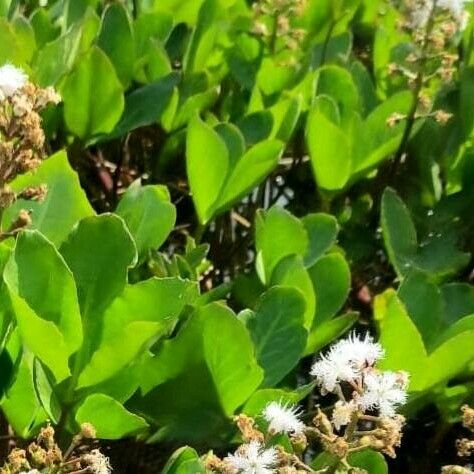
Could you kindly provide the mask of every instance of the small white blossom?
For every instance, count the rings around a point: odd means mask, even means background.
[[[336,348],[331,348],[326,355],[321,356],[320,360],[314,363],[311,370],[311,375],[315,377],[317,382],[321,387],[323,393],[328,392],[334,392],[335,389],[338,383],[342,381],[351,381],[357,378],[359,374],[358,370],[351,362],[347,355],[347,354],[342,353]]]
[[[275,448],[270,448],[266,449],[262,444],[257,441],[253,441],[248,444],[242,445],[236,453],[229,455],[225,458],[225,462],[237,473],[242,474],[271,474],[275,472],[275,466],[277,462],[277,452]]]
[[[350,402],[346,402],[340,401],[336,402],[332,415],[332,422],[336,429],[340,430],[341,427],[349,424],[351,420],[352,415],[357,409],[357,405],[352,399]]]
[[[6,64],[0,68],[0,100],[11,97],[16,91],[24,86],[27,82],[28,78],[24,71],[10,64]]]
[[[384,350],[380,344],[374,342],[372,337],[368,334],[362,339],[353,332],[346,339],[342,340],[336,344],[337,350],[347,355],[348,359],[358,368],[361,369],[367,366],[371,366],[373,365],[384,356]]]
[[[265,419],[269,424],[269,432],[274,434],[279,433],[283,433],[297,435],[302,434],[304,429],[304,423],[298,419],[298,415],[299,413],[297,408],[286,405],[283,405],[277,402],[272,402],[267,405],[262,414]]]
[[[391,417],[395,416],[395,408],[406,403],[407,395],[406,391],[407,383],[407,378],[405,373],[397,373],[388,371],[382,372],[377,372],[373,371],[364,377],[364,392],[357,400],[359,404],[364,410],[373,409],[379,410],[380,416]]]
[[[109,458],[104,455],[97,449],[96,449],[85,455],[81,458],[88,466],[91,473],[96,474],[108,474],[112,472],[112,469],[110,465]]]
[[[361,375],[361,371],[368,366],[372,366],[376,361],[383,357],[384,352],[380,344],[373,342],[373,339],[368,335],[362,339],[357,336],[353,333],[348,338],[341,341],[332,346],[327,354],[321,357],[312,367],[311,373],[324,392],[333,392],[337,384],[342,381],[353,381]]]

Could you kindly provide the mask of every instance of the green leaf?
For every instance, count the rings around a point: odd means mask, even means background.
[[[135,42],[132,22],[126,8],[121,3],[111,3],[105,10],[103,14],[99,35],[97,39],[97,45],[105,52],[112,62],[124,88],[127,88],[132,78],[135,60]]]
[[[0,18],[0,44],[2,44],[2,48],[0,52],[0,64],[3,64],[7,62],[20,63],[24,62],[27,58],[22,50],[17,37],[11,24],[4,18]]]
[[[474,347],[473,343],[474,337],[474,329],[455,335],[443,343],[430,354],[428,370],[424,374],[421,386],[423,390],[426,390],[461,373],[466,368],[468,364],[474,361]]]
[[[146,395],[131,402],[133,408],[150,417],[162,427],[157,437],[165,437],[193,441],[205,439],[209,435],[217,436],[218,432],[229,427],[228,418],[241,405],[246,401],[263,380],[263,371],[257,364],[250,335],[245,327],[228,308],[215,303],[197,309],[182,327],[177,336],[163,343],[154,357],[143,368],[143,376],[142,389]],[[193,392],[191,397],[184,394],[181,387],[193,387]],[[184,396],[175,396],[180,392]]]
[[[69,354],[76,352],[82,344],[82,325],[77,296],[76,286],[72,274],[61,255],[49,241],[37,231],[24,231],[18,236],[14,250],[4,272],[4,279],[11,293],[15,293],[19,297],[35,312],[36,316],[54,324],[63,336]]]
[[[306,133],[308,146],[312,165],[317,182],[322,188],[335,191],[343,188],[349,180],[351,174],[352,162],[350,146],[346,135],[338,126],[328,119],[324,113],[316,106],[309,113]]]
[[[187,446],[181,448],[174,452],[162,470],[162,474],[206,474],[206,470],[199,456],[195,450]]]
[[[447,232],[445,238],[441,232],[438,238],[432,240],[425,245],[418,246],[416,231],[408,209],[392,188],[387,188],[384,192],[382,199],[381,221],[385,244],[391,262],[395,268],[399,277],[403,278],[413,271],[422,272],[432,281],[442,280],[456,273],[470,261],[470,254],[459,251],[455,246],[455,242]]]
[[[359,97],[357,88],[349,71],[339,66],[333,65],[325,65],[317,71],[317,95],[327,95],[333,98],[336,102],[343,116],[349,112],[351,113],[359,108]]]
[[[298,96],[283,100],[278,101],[270,110],[273,117],[273,126],[271,136],[280,140],[286,143],[289,141],[294,131],[301,113],[302,105],[302,98],[300,93]]]
[[[46,416],[43,417],[43,411],[37,395],[33,377],[33,371],[34,357],[31,352],[25,352],[22,356],[17,368],[15,380],[12,385],[8,390],[1,402],[2,410],[15,433],[24,438],[29,438],[32,428],[37,424],[34,422],[45,420]]]
[[[257,271],[260,278],[264,283],[268,283],[271,277],[273,270],[280,260],[289,255],[304,255],[308,247],[308,235],[301,221],[282,208],[278,207],[273,207],[265,212],[258,212],[256,219],[256,229]]]
[[[118,439],[136,434],[147,428],[147,423],[140,417],[127,411],[120,403],[108,396],[101,394],[93,394],[86,398],[77,409],[75,419],[78,424],[87,423],[91,423],[95,428],[97,432],[97,437],[101,439]]]
[[[186,74],[205,69],[208,60],[213,51],[214,44],[218,30],[218,22],[221,11],[220,3],[216,0],[205,0],[200,8],[197,23],[192,35],[184,60],[184,70]]]
[[[49,367],[55,377],[57,382],[60,382],[68,377],[70,373],[68,362],[70,351],[66,344],[63,336],[56,325],[52,322],[41,318],[34,312],[22,298],[12,291],[10,293],[11,307],[17,323],[22,342],[26,347]]]
[[[362,129],[357,129],[357,133],[362,133],[362,136],[355,136],[353,140],[353,173],[365,173],[373,168],[398,149],[404,132],[405,126],[404,120],[392,127],[387,126],[387,120],[393,113],[408,114],[411,107],[412,99],[412,93],[409,91],[404,91],[394,95],[373,110],[365,120],[362,125]]]
[[[443,328],[444,310],[444,304],[440,289],[435,285],[429,282],[426,277],[421,274],[415,273],[408,276],[403,282],[398,291],[399,297],[405,306],[410,317],[415,324],[422,337],[427,348],[432,348],[434,343],[438,339]]]
[[[383,455],[378,452],[370,450],[365,450],[350,454],[348,457],[348,461],[351,466],[362,469],[371,474],[389,474],[388,466]]]
[[[409,391],[416,391],[427,368],[427,353],[421,335],[407,313],[404,307],[393,290],[387,290],[386,292],[376,297],[374,305],[375,316],[379,326],[380,337],[379,341],[386,353],[384,358],[377,364],[380,369],[405,370],[409,372],[411,377]]]
[[[76,282],[83,321],[84,333],[84,344],[78,356],[80,360],[75,362],[75,371],[82,369],[98,345],[102,334],[103,313],[110,304],[123,290],[127,281],[127,270],[136,263],[136,249],[131,236],[124,222],[120,217],[108,214],[83,219],[75,228],[63,244],[60,250],[73,274]]]
[[[226,182],[216,205],[219,209],[228,208],[232,203],[237,201],[247,194],[271,172],[276,166],[283,151],[284,144],[278,140],[268,140],[257,144],[248,150],[237,162]]]
[[[141,186],[139,181],[135,181],[129,187],[117,206],[116,213],[123,218],[134,239],[137,249],[139,257],[143,258],[150,249],[158,249],[164,242],[173,229],[176,219],[176,210],[174,206],[170,201],[170,196],[168,190],[165,186],[157,185]]]
[[[107,57],[98,47],[94,46],[87,55],[82,57],[71,72],[66,78],[61,88],[61,93],[64,104],[65,120],[69,130],[84,140],[97,135],[111,132],[119,120],[124,108],[124,100],[122,86],[116,75],[113,65]]]
[[[408,210],[404,203],[398,196],[394,190],[388,188],[383,192],[381,207],[381,221],[385,245],[391,261],[399,275],[404,275],[411,264],[410,261],[414,256],[417,250],[417,236],[416,231]]]
[[[316,301],[316,297],[311,279],[306,269],[300,256],[294,255],[290,255],[279,262],[273,271],[270,283],[273,285],[289,286],[298,290],[302,293],[306,304],[304,314],[304,326],[308,331],[311,327],[315,316]]]
[[[33,73],[37,83],[42,86],[57,85],[61,78],[71,70],[75,63],[78,56],[87,50],[95,37],[99,24],[99,19],[93,10],[88,10],[81,22],[75,24],[64,34],[40,48],[37,55],[34,60],[32,65]]]
[[[262,386],[271,387],[275,385],[295,367],[301,357],[306,344],[307,332],[304,326],[305,300],[299,291],[291,288],[273,287],[263,294],[252,317],[248,319],[246,323],[254,344],[258,363],[265,370],[265,376]]]
[[[185,305],[190,304],[198,297],[199,289],[195,283],[175,278],[152,279],[141,282],[135,285],[128,285],[120,296],[114,300],[103,316],[103,337],[97,350],[92,356],[91,360],[80,375],[78,382],[78,388],[94,385],[113,377],[121,370],[131,363],[152,343],[160,336],[169,331],[176,324],[178,317]]]
[[[332,318],[341,308],[348,297],[351,286],[351,277],[349,265],[343,255],[335,253],[321,257],[308,271],[310,277],[313,285],[317,303],[313,326],[318,326]]]
[[[359,317],[358,313],[351,312],[325,322],[312,328],[308,336],[308,340],[304,355],[315,354],[330,343],[346,333],[357,321]]]
[[[60,250],[73,274],[77,285],[81,310],[84,315],[103,311],[124,288],[127,280],[127,271],[136,262],[136,249],[131,236],[122,219],[114,214],[103,214],[103,215],[86,218],[79,222],[62,246]]]
[[[54,381],[49,378],[47,372],[39,360],[35,358],[34,363],[34,381],[37,394],[43,408],[52,422],[56,424],[59,422],[61,411],[61,407],[58,399],[54,391]]]
[[[94,214],[93,210],[80,186],[78,176],[69,165],[66,153],[62,151],[52,156],[42,163],[38,169],[34,172],[18,176],[10,185],[14,191],[19,192],[27,187],[47,184],[47,193],[44,202],[19,200],[4,213],[3,225],[6,229],[16,218],[20,210],[27,208],[32,210],[33,228],[38,230],[54,243],[59,244],[64,240],[76,222],[81,219]]]
[[[339,228],[337,221],[332,215],[321,213],[316,213],[314,214],[309,214],[301,219],[309,238],[308,250],[304,256],[304,262],[307,267],[312,267],[321,256],[335,244]]]
[[[451,324],[468,315],[474,314],[474,286],[464,283],[449,283],[442,286],[441,290],[445,304],[445,309],[444,316],[446,324]]]
[[[213,206],[217,200],[227,174],[229,165],[229,153],[223,139],[208,125],[203,122],[196,116],[190,123],[188,127],[186,146],[186,153],[187,173],[193,195],[193,199],[200,222],[203,224],[207,223],[212,217],[213,213]]]
[[[135,90],[126,96],[125,101],[125,108],[122,116],[112,133],[103,138],[108,140],[114,138],[120,137],[136,129],[155,123],[161,119],[165,113],[167,107],[171,101],[174,88],[177,84],[178,80],[178,76],[174,74],[170,74],[165,77],[157,81]]]

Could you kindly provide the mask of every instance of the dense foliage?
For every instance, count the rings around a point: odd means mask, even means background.
[[[13,64],[29,77],[0,69],[0,281],[1,411],[17,437],[31,440],[48,420],[56,427],[58,439],[66,442],[85,422],[93,425],[100,440],[131,438],[156,444],[161,459],[150,472],[206,472],[199,455],[211,449],[225,455],[240,442],[232,418],[238,414],[255,418],[271,401],[305,405],[308,416],[334,401],[317,393],[309,369],[320,351],[353,328],[359,334],[372,333],[384,349],[380,370],[409,372],[406,431],[424,442],[402,448],[401,460],[393,461],[394,472],[438,472],[442,462],[454,464],[452,455],[428,456],[453,442],[450,425],[458,421],[460,405],[474,401],[474,289],[472,279],[474,180],[474,25],[469,16],[474,6],[461,0],[129,0],[0,0],[0,65]],[[377,474],[388,470],[380,453],[359,451],[353,465]],[[21,82],[21,95],[8,91],[6,77]],[[319,470],[322,458],[313,451],[304,459]],[[175,448],[188,444],[196,449],[182,448],[162,467]]]

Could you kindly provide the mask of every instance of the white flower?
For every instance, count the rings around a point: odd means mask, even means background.
[[[282,433],[298,435],[303,433],[304,427],[304,423],[299,420],[298,415],[298,409],[287,405],[283,405],[277,402],[270,402],[263,411],[262,414],[265,419],[269,424],[269,433]]]
[[[336,402],[332,415],[332,422],[337,430],[340,430],[341,427],[349,424],[351,420],[352,415],[357,409],[357,405],[352,399],[350,402],[346,402],[340,401]]]
[[[348,338],[341,341],[332,346],[327,354],[314,364],[311,371],[311,375],[315,376],[318,383],[324,392],[333,392],[337,384],[342,381],[352,381],[360,377],[362,370],[368,366],[372,366],[376,361],[382,357],[384,353],[380,344],[373,342],[373,340],[368,334],[363,340],[353,333]]]
[[[88,467],[93,474],[108,474],[112,472],[112,469],[110,465],[109,458],[104,455],[97,449],[90,451],[90,454],[85,454],[82,458],[84,462],[88,465]]]
[[[28,78],[24,71],[10,64],[6,64],[0,68],[0,100],[10,97],[19,89],[23,87],[27,83]]]
[[[337,350],[347,355],[351,362],[356,365],[357,368],[361,369],[367,366],[371,366],[384,356],[384,350],[380,344],[374,342],[372,337],[368,334],[362,339],[353,332],[346,339],[342,340],[336,344]]]
[[[277,452],[275,448],[266,449],[262,444],[257,441],[252,441],[248,444],[242,445],[234,455],[228,455],[225,459],[226,463],[237,473],[242,474],[271,474],[275,472],[275,466],[277,462]]]
[[[336,347],[332,347],[326,355],[321,356],[320,360],[314,363],[311,370],[311,374],[316,378],[316,382],[321,386],[322,392],[333,392],[335,389],[337,384],[342,381],[351,381],[355,379],[359,376],[359,371],[345,354],[340,352]]]
[[[396,407],[405,403],[407,398],[406,388],[407,384],[407,373],[397,373],[388,371],[382,372],[377,372],[373,371],[364,377],[364,392],[357,400],[359,404],[364,410],[373,409],[379,410],[379,416],[394,417]]]

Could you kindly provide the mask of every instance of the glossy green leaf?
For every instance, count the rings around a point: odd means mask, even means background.
[[[350,147],[347,137],[339,127],[329,120],[323,112],[316,107],[309,114],[306,133],[308,146],[312,165],[318,185],[327,190],[340,190],[345,186],[351,176],[352,161]]]
[[[351,275],[349,266],[344,256],[338,253],[332,253],[322,257],[311,267],[308,270],[314,289],[317,303],[313,326],[318,326],[332,318],[341,308],[348,296],[351,286]]]
[[[227,207],[231,204],[247,194],[275,168],[283,150],[283,143],[277,140],[269,140],[260,143],[249,149],[237,162],[226,182],[218,201],[217,206],[219,209]]]
[[[119,120],[124,108],[123,90],[114,70],[112,63],[98,47],[93,47],[88,54],[82,57],[71,72],[66,78],[61,88],[61,93],[64,104],[64,110],[65,120],[69,130],[82,139],[90,138],[97,135],[111,132]]]
[[[262,386],[271,387],[277,384],[287,373],[294,368],[301,356],[306,344],[307,332],[304,326],[305,301],[302,295],[295,289],[282,287],[273,287],[264,294],[258,304],[253,317],[249,318],[246,323],[254,344],[258,363],[265,370],[265,376]]]
[[[348,460],[349,464],[354,467],[362,469],[371,474],[388,474],[389,472],[387,463],[384,457],[381,453],[375,451],[369,450],[363,450],[365,451],[356,452],[349,455]]]
[[[339,228],[337,221],[334,217],[328,214],[320,213],[313,214],[309,214],[301,219],[301,220],[305,227],[309,238],[308,250],[304,256],[304,262],[307,267],[313,266],[320,257],[335,244]]]
[[[388,290],[376,298],[374,307],[375,315],[379,325],[380,336],[379,341],[385,351],[385,357],[379,362],[378,366],[383,369],[401,370],[405,370],[409,372],[412,378],[409,388],[411,390],[416,390],[417,382],[424,373],[427,368],[427,355],[422,338],[415,325],[410,318],[405,309],[393,290]]]
[[[127,411],[119,402],[103,394],[93,394],[86,398],[77,409],[75,416],[77,424],[87,423],[91,423],[96,430],[98,438],[107,439],[118,439],[124,437],[133,435],[142,431],[148,427],[147,423],[140,417]]]
[[[161,119],[165,113],[167,107],[171,101],[174,88],[177,84],[178,80],[177,75],[171,74],[157,81],[135,90],[126,96],[124,112],[120,120],[111,134],[104,138],[109,139],[122,136],[129,132],[154,123]]]
[[[113,3],[108,5],[103,14],[99,35],[97,39],[97,45],[105,52],[112,62],[115,68],[117,75],[126,89],[129,84],[133,74],[135,59],[135,41],[132,22],[125,6],[119,3]]]
[[[256,228],[257,272],[263,283],[269,282],[273,271],[278,262],[285,257],[293,254],[300,255],[304,255],[308,247],[308,236],[304,226],[301,221],[282,208],[278,207],[273,207],[267,211],[258,213],[256,219]]]
[[[46,419],[46,415],[42,409],[41,404],[37,395],[33,378],[33,371],[34,357],[31,352],[26,352],[22,357],[19,363],[15,379],[12,385],[8,390],[1,402],[1,407],[8,421],[16,433],[25,438],[31,434],[31,429],[35,426],[37,422],[41,422]]]
[[[183,447],[174,452],[162,470],[162,474],[206,474],[206,470],[203,463],[195,450],[189,447]]]
[[[74,229],[62,246],[60,250],[73,274],[76,282],[84,327],[84,344],[75,363],[75,371],[82,369],[100,342],[103,321],[103,313],[110,304],[123,290],[127,281],[127,273],[129,268],[136,263],[136,248],[131,236],[123,220],[117,216],[106,214],[99,216],[83,219]]]
[[[194,202],[201,223],[206,223],[211,219],[213,212],[213,207],[219,195],[228,171],[229,163],[229,154],[225,143],[215,131],[196,116],[189,125],[187,134],[186,151],[186,155],[187,171]]]
[[[270,282],[271,285],[278,285],[287,286],[299,290],[302,294],[306,303],[304,313],[304,325],[307,330],[311,328],[315,315],[316,301],[316,297],[310,276],[305,268],[301,257],[296,255],[291,255],[281,260],[274,269]]]
[[[172,230],[176,220],[176,209],[170,201],[170,196],[168,190],[165,186],[153,185],[143,186],[137,181],[131,184],[117,206],[116,213],[123,218],[134,239],[138,251],[139,257],[144,257],[147,251],[151,249],[158,249],[164,242]]]
[[[94,211],[89,203],[85,194],[80,185],[78,177],[69,164],[66,152],[58,152],[43,162],[35,172],[18,176],[11,184],[12,189],[18,192],[29,186],[47,185],[47,193],[43,202],[19,200],[4,213],[3,224],[7,228],[13,220],[15,220],[20,210],[25,208],[32,209],[32,228],[37,229],[55,244],[60,244],[66,237],[76,222],[85,217],[93,215]]]
[[[92,356],[90,361],[79,376],[78,383],[78,388],[94,385],[113,377],[121,370],[131,363],[150,345],[156,341],[158,337],[172,329],[185,305],[193,303],[198,295],[198,289],[195,283],[175,278],[152,279],[141,282],[135,285],[127,285],[121,295],[114,300],[103,316],[103,335],[99,346]]]
[[[24,300],[27,305],[41,318],[54,324],[63,336],[69,354],[75,353],[82,343],[82,325],[77,296],[76,286],[72,274],[61,255],[49,241],[37,231],[24,231],[18,236],[14,250],[4,272],[4,278],[9,290]]]
[[[263,371],[257,364],[250,335],[242,322],[226,307],[214,303],[198,309],[185,324],[174,338],[164,342],[155,356],[144,366],[142,388],[146,395],[132,402],[132,406],[153,419],[162,427],[160,434],[184,440],[198,440],[228,427],[227,417],[246,401],[263,380]],[[186,386],[193,387],[193,397],[177,397],[176,393]]]

